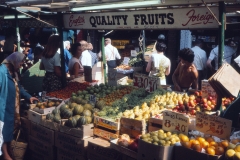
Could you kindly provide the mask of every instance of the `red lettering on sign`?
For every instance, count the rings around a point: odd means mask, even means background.
[[[184,24],[182,24],[182,26],[193,25],[202,24],[213,23],[214,18],[212,14],[207,12],[206,13],[205,15],[197,14],[195,14],[195,10],[193,9],[189,11],[186,15],[188,17],[188,21]]]
[[[71,15],[69,19],[69,27],[83,25],[85,22],[84,16],[80,17],[82,16],[78,16],[75,20],[74,17],[74,15]]]

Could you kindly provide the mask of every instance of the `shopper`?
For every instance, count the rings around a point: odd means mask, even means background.
[[[121,59],[121,57],[116,47],[112,46],[111,44],[111,40],[110,38],[106,38],[105,41],[105,54],[107,62],[108,68],[116,68],[117,66],[116,59]]]
[[[69,61],[72,57],[72,56],[69,51],[70,47],[70,41],[66,41],[62,42],[64,43],[64,52],[65,66],[65,72],[68,73],[69,69],[68,67]]]
[[[206,78],[206,67],[207,57],[206,52],[202,49],[203,45],[203,44],[202,40],[198,39],[194,42],[194,47],[191,48],[194,53],[194,59],[193,63],[198,71],[199,76],[198,79],[198,88],[201,89],[201,81]]]
[[[60,46],[61,42],[62,43],[59,36],[57,35],[53,35],[49,37],[47,45],[42,54],[42,57],[40,65],[40,69],[46,71],[45,76],[43,80],[43,91],[49,92],[59,90],[62,88],[61,77],[61,65],[60,54],[56,52]]]
[[[159,85],[166,85],[166,75],[169,75],[170,73],[171,63],[169,59],[164,55],[164,51],[165,51],[167,47],[166,46],[163,42],[159,41],[157,41],[156,45],[156,49],[157,53],[156,54],[152,54],[148,62],[147,69],[146,67],[146,72],[150,72],[149,75],[150,76],[154,76],[159,77]]]
[[[237,50],[237,46],[231,38],[230,41],[229,39],[224,47],[224,54],[223,61],[229,63],[230,65],[232,60],[232,56],[234,56],[235,55]],[[209,57],[207,61],[207,65],[214,73],[218,68],[218,46],[216,47],[215,48],[211,50]],[[213,59],[215,63],[215,68],[213,68],[211,63],[212,61]]]
[[[93,50],[93,45],[90,43],[88,43],[88,50],[91,55],[92,59],[92,67],[98,62],[98,58],[97,53],[95,53],[91,50]]]
[[[30,95],[19,85],[18,80],[18,74],[16,73],[19,69],[23,63],[23,61],[25,57],[23,53],[17,52],[13,52],[15,53],[10,54],[2,63],[0,66],[0,130],[2,130],[2,132],[0,132],[1,141],[4,144],[0,144],[2,149],[3,155],[3,159],[6,160],[12,160],[12,158],[9,153],[10,143],[13,139],[13,134],[14,130],[18,128],[20,124],[20,117],[19,113],[20,99],[24,98],[32,103],[34,100],[38,100],[37,98],[33,97]]]
[[[187,90],[191,87],[194,89],[198,89],[198,81],[197,83],[198,76],[198,72],[194,64],[193,63],[194,59],[194,55],[193,51],[189,48],[184,48],[178,52],[178,55],[181,61],[180,62],[177,67],[172,76],[172,78],[174,85],[175,91],[189,91]]]
[[[84,73],[83,67],[79,59],[82,54],[82,50],[81,45],[80,43],[76,43],[74,44],[73,44],[71,48],[71,52],[73,56],[70,60],[68,65],[70,76],[70,78],[71,80],[77,78],[81,76],[83,76],[83,71]]]

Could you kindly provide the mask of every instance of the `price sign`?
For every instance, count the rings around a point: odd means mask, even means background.
[[[132,57],[136,57],[137,55],[137,51],[135,50],[131,50],[131,55]]]
[[[183,114],[170,111],[164,111],[163,114],[163,119],[162,126],[163,130],[168,131],[175,132],[179,132],[183,133],[188,134],[189,118],[184,115]]]
[[[209,83],[208,80],[203,80],[201,81],[202,85],[202,90],[201,88],[202,92],[202,97],[204,98],[208,98],[210,96],[214,98],[215,100],[217,97],[217,95],[215,91]]]
[[[202,112],[197,112],[196,115],[196,130],[197,130],[206,134],[212,135],[223,139],[228,138],[230,137],[232,122],[233,121],[229,120],[213,115],[209,115]]]
[[[156,90],[158,88],[159,84],[159,79],[156,77],[149,77],[145,75],[139,74],[134,74],[133,81],[133,85],[138,87],[139,88],[145,88],[147,91],[152,92]]]
[[[128,65],[130,58],[128,57],[124,57],[123,63],[124,65]]]
[[[96,103],[96,96],[94,95],[90,95],[89,100],[90,102],[95,103]]]

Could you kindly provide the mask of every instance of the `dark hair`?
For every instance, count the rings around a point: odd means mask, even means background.
[[[53,35],[49,37],[47,45],[44,50],[42,54],[43,57],[47,58],[51,58],[55,55],[57,51],[60,46],[61,40],[59,35]]]
[[[198,45],[196,46],[201,45],[203,44],[203,40],[201,39],[197,39],[196,41],[195,39],[194,46]]]
[[[182,59],[190,63],[192,63],[194,60],[194,52],[189,48],[185,48],[183,49],[178,52],[178,56]]]
[[[70,49],[70,50],[73,56],[74,55],[78,52],[77,51],[78,47],[82,45],[79,43],[74,43],[74,45],[73,43]]]
[[[156,46],[156,50],[159,52],[164,52],[165,51],[167,47],[165,43],[157,41]]]

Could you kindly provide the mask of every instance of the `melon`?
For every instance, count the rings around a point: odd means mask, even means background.
[[[92,123],[92,117],[88,116],[85,116],[86,120],[86,124],[88,124]]]
[[[73,113],[71,109],[66,109],[62,111],[61,114],[62,118],[63,118],[67,119],[71,117]]]
[[[85,110],[86,109],[91,110],[93,109],[93,106],[90,104],[88,103],[83,106]]]
[[[70,109],[72,109],[79,104],[75,103],[71,103],[69,106]]]
[[[65,124],[64,125],[71,128],[75,128],[77,125],[77,120],[75,118],[71,117],[65,122]]]
[[[86,109],[85,109],[82,114],[84,116],[91,116],[92,114],[90,110]]]
[[[60,123],[61,119],[61,118],[60,114],[55,114],[53,118],[53,121],[57,123]]]
[[[69,106],[65,104],[63,105],[59,108],[60,112],[62,112],[64,110],[69,108]]]
[[[52,114],[57,115],[55,114],[60,114],[60,110],[56,108],[52,111]]]
[[[96,102],[95,107],[101,110],[103,110],[101,109],[105,106],[105,102],[103,101],[97,101],[97,104]]]
[[[50,113],[49,112],[46,116],[46,119],[49,120],[53,120],[54,116],[54,114]]]
[[[77,123],[77,127],[83,127],[81,126],[87,124],[87,120],[85,116],[81,116],[78,120]]]
[[[82,105],[78,105],[74,107],[73,111],[73,115],[79,115],[83,112],[84,108]]]

